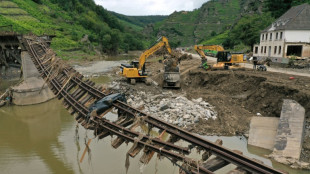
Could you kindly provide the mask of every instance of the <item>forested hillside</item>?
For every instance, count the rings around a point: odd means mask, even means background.
[[[155,39],[160,36],[167,36],[172,47],[183,46],[191,46],[195,44],[222,44],[226,49],[245,50],[251,50],[251,46],[259,41],[259,35],[260,31],[269,25],[277,18],[293,6],[310,2],[310,0],[211,0],[204,4],[199,8],[192,11],[185,11],[175,12],[168,16],[128,16],[108,11],[101,6],[95,4],[93,0],[2,0],[0,3],[0,26],[8,25],[12,25],[13,30],[20,33],[33,33],[37,35],[49,34],[57,36],[52,40],[52,47],[60,54],[67,50],[81,50],[89,55],[99,53],[116,54],[120,52],[126,52],[129,50],[141,50],[150,46]]]
[[[103,52],[110,54],[115,54],[120,51],[135,50],[140,50],[145,48],[147,44],[144,40],[144,36],[134,29],[134,23],[132,26],[124,24],[116,17],[101,6],[96,5],[93,0],[14,0],[10,1],[0,1],[0,25],[12,25],[14,31],[21,33],[27,33],[31,32],[38,35],[48,34],[56,35],[52,42],[52,47],[56,50],[66,50],[83,49],[90,52],[96,48]]]
[[[168,17],[168,16],[163,15],[159,15],[141,16],[128,16],[114,12],[111,11],[111,13],[119,19],[130,23],[140,27],[145,27],[146,25],[162,21]]]
[[[259,41],[259,32],[272,23],[277,18],[287,11],[290,7],[304,3],[309,3],[310,0],[210,0],[194,11],[185,12],[187,11],[175,12],[163,21],[159,22],[144,29],[145,33],[156,36],[161,35],[167,36],[173,46],[190,46],[196,44],[203,44],[207,45],[214,44],[218,44],[222,45],[227,49],[232,49],[240,51],[247,51],[251,50],[251,46]]]
[[[272,22],[283,14],[292,7],[298,5],[305,3],[310,3],[310,0],[264,0],[262,4],[263,10],[262,14],[248,14],[243,16],[231,29],[227,31],[227,35],[224,39],[222,43],[226,48],[230,49],[234,48],[239,51],[243,48],[247,46],[248,51],[252,50],[252,48],[255,43],[259,43],[259,39],[260,31],[269,26]],[[213,44],[207,40],[205,43]]]
[[[231,28],[242,16],[246,14],[258,14],[262,11],[261,6],[259,1],[255,0],[211,0],[204,4],[200,8],[193,11],[188,12],[186,11],[176,12],[172,14],[165,20],[161,22],[156,23],[151,29],[147,28],[146,30],[152,30],[154,35],[165,35],[169,38],[172,45],[179,46],[187,46],[199,43],[212,37],[223,33],[227,30]]]

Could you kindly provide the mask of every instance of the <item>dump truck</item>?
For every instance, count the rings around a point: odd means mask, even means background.
[[[181,86],[181,82],[179,66],[179,62],[178,58],[169,58],[164,60],[164,73],[163,88],[180,88]]]

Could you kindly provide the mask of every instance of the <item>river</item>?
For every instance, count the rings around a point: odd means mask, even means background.
[[[78,132],[76,136],[76,123],[73,117],[66,111],[59,100],[53,100],[46,103],[30,106],[10,106],[0,108],[0,173],[12,174],[21,173],[25,174],[42,173],[55,173],[59,174],[84,173],[117,173],[121,174],[125,173],[125,167],[126,153],[132,145],[131,143],[127,146],[125,143],[116,150],[111,147],[111,139],[110,137],[97,141],[97,138],[90,143],[91,155],[86,155],[82,163],[78,163],[85,148],[85,137],[94,138],[92,131],[87,131],[82,127],[77,128]],[[289,170],[283,165],[271,161],[262,156],[270,152],[255,147],[247,146],[246,140],[239,137],[227,137],[205,136],[209,140],[214,141],[222,138],[224,146],[242,151],[246,155],[264,161],[265,164],[294,173],[308,173],[308,171]],[[144,166],[139,163],[140,154],[135,158],[130,160],[129,174],[144,173],[154,173],[158,170],[157,174],[166,173],[178,173],[178,168],[170,163],[167,159],[159,160],[153,158],[149,165]],[[234,168],[228,166],[224,171]],[[111,119],[115,115],[109,115]]]

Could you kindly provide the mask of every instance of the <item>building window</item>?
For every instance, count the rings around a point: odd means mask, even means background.
[[[268,40],[268,33],[266,33],[266,39],[264,40]]]
[[[261,53],[263,53],[263,46],[261,46]]]
[[[258,52],[258,47],[255,47],[255,54],[259,53]]]
[[[264,40],[264,34],[262,34],[262,40]]]
[[[281,40],[283,36],[283,32],[280,32],[280,38]]]
[[[270,40],[272,40],[272,33],[270,33]]]
[[[276,40],[278,40],[278,31],[276,34]]]
[[[266,54],[266,49],[267,47],[265,45],[264,50],[264,54]]]
[[[277,52],[277,46],[275,46],[274,49],[274,56]]]
[[[279,46],[279,50],[278,54],[281,54],[281,46]]]

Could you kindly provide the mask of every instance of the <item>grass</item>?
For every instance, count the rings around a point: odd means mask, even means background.
[[[0,7],[0,11],[9,15],[0,15],[0,25],[13,25],[13,30],[20,33],[25,34],[31,32],[37,35],[49,34],[56,35],[56,36],[52,41],[51,47],[58,52],[61,58],[65,59],[74,58],[78,58],[75,56],[71,56],[66,54],[62,54],[60,50],[69,50],[79,48],[81,48],[83,45],[77,41],[77,38],[81,38],[85,34],[90,34],[91,32],[78,25],[69,22],[73,20],[69,15],[54,4],[53,4],[48,1],[43,1],[48,5],[40,5],[35,3],[31,0],[12,0],[12,2],[4,1],[0,1]],[[18,8],[1,8],[3,6],[9,6],[20,7]],[[20,16],[11,16],[8,14],[23,14]],[[71,33],[74,33],[76,37],[74,38]]]
[[[18,9],[18,6],[14,3],[10,1],[0,1],[0,7],[17,7]]]
[[[30,16],[25,15],[23,16],[15,16],[3,15],[8,19],[14,21],[14,20],[17,21],[27,21],[36,22],[40,22],[38,20]]]
[[[12,8],[0,7],[0,13],[6,15],[18,14],[19,15],[27,15],[29,14],[25,11],[19,8]]]
[[[223,33],[218,35],[206,40],[207,41],[204,41],[200,44],[205,45],[222,45],[222,44],[228,36],[229,32],[230,31],[226,31]]]
[[[127,26],[131,28],[136,31],[142,31],[143,29],[144,28],[137,25],[130,23],[126,21],[122,20],[119,19],[120,23],[124,25],[125,26]]]

